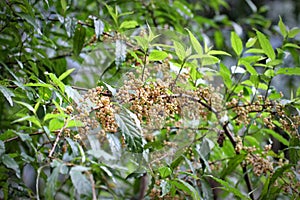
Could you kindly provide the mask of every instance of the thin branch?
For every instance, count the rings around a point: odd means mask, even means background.
[[[49,153],[48,157],[49,157],[51,158],[59,141],[61,135],[64,130],[68,124],[69,119],[66,119],[65,122],[64,126],[60,129],[57,135],[54,143],[52,148]]]
[[[97,200],[97,197],[95,188],[95,184],[92,173],[88,173],[90,181],[91,181],[92,191],[93,200]]]
[[[5,143],[20,139],[20,137],[18,136],[13,137],[2,141]],[[44,134],[46,133],[44,131],[40,132],[42,131],[39,131],[29,134],[29,136],[32,136]]]

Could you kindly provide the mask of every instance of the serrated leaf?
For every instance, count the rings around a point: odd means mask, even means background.
[[[71,68],[73,69],[68,69],[67,71],[60,75],[58,79],[61,81],[71,74],[75,69],[76,68]]]
[[[234,194],[237,198],[238,197],[242,199],[245,199],[250,200],[250,198],[243,194],[242,194],[240,190],[235,188],[235,187],[230,186],[229,183],[221,179],[215,177],[211,175],[207,175],[205,176],[209,177],[213,179],[222,185],[224,190]]]
[[[72,167],[71,171],[70,169],[70,174],[72,183],[79,195],[83,195],[82,194],[89,196],[91,195],[92,186],[90,182],[84,174],[81,173],[90,169],[82,166],[75,166],[77,167]]]
[[[143,37],[139,36],[135,36],[134,38],[137,42],[138,46],[140,46],[144,52],[144,53],[148,51],[149,45],[149,44],[148,40]]]
[[[168,58],[168,54],[166,52],[157,50],[153,50],[153,52],[152,50],[148,58],[150,62],[151,61],[157,61],[164,60],[167,56]]]
[[[236,32],[231,32],[231,45],[233,49],[238,57],[240,56],[243,50],[243,46],[242,41],[239,36],[238,36]]]
[[[11,107],[12,105],[13,107],[13,102],[12,97],[13,97],[15,96],[13,92],[12,92],[7,88],[1,85],[0,86],[0,90],[1,92],[9,103]]]
[[[14,123],[25,121],[28,121],[32,123],[33,123],[39,127],[41,127],[41,126],[40,122],[38,118],[34,116],[25,116],[20,118],[16,120],[15,119],[12,123],[11,121],[12,125]]]
[[[186,55],[185,49],[183,45],[181,43],[174,40],[173,39],[173,43],[176,55],[180,61],[183,61],[185,59]]]
[[[300,33],[300,28],[295,27],[293,28],[292,29],[288,31],[288,36],[289,38],[293,38]]]
[[[226,177],[226,176],[231,174],[240,164],[246,157],[246,154],[240,154],[236,155],[228,161],[227,167],[225,167],[221,173],[221,179],[227,178]]]
[[[200,58],[201,60],[202,67],[203,66],[213,65],[220,62],[220,59],[214,56],[208,55],[204,55]]]
[[[256,31],[257,36],[261,47],[266,55],[272,60],[275,60],[276,56],[273,48],[270,42],[264,34],[258,31]]]
[[[27,83],[29,84],[25,84],[24,86],[35,87],[44,87],[48,88],[55,89],[55,87],[53,85],[44,83]]]
[[[75,31],[75,34],[73,38],[73,48],[74,54],[75,56],[79,56],[84,45],[86,33],[86,29],[83,26],[79,25],[78,25]]]
[[[123,21],[120,26],[119,28],[122,29],[130,29],[135,28],[140,24],[136,23],[138,22],[134,20],[130,20],[128,21]]]
[[[300,75],[300,67],[296,68],[280,68],[276,71],[276,75],[280,74],[289,75]]]
[[[172,170],[168,167],[166,166],[162,166],[164,167],[160,167],[158,170],[159,174],[160,174],[161,178],[165,178],[171,175],[172,174]]]
[[[11,157],[7,154],[4,154],[1,158],[1,159],[3,163],[6,167],[14,170],[16,174],[17,177],[20,178],[20,170],[18,165],[16,161]]]
[[[284,38],[286,38],[287,34],[287,29],[284,23],[283,22],[281,17],[279,15],[279,20],[278,24],[281,34],[283,37]]]
[[[203,55],[203,49],[201,45],[194,35],[193,34],[192,32],[187,29],[186,30],[188,31],[190,40],[192,45],[194,49],[200,57],[201,56]]]
[[[136,125],[135,119],[133,119],[130,115],[131,112],[128,110],[124,108],[119,114],[115,114],[115,116],[116,122],[121,130],[123,136],[127,145],[128,145],[129,150],[136,153],[140,153],[143,152],[144,140],[142,137],[141,129],[139,127],[137,123]]]

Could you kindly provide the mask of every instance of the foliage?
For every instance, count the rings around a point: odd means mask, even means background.
[[[296,199],[300,195],[299,174],[300,142],[299,130],[300,88],[292,88],[290,98],[285,97],[273,84],[277,77],[300,76],[298,28],[288,28],[280,16],[277,24],[271,25],[270,21],[263,17],[264,7],[256,8],[252,1],[247,1],[252,9],[251,16],[233,21],[225,14],[231,9],[227,2],[222,0],[189,2],[183,1],[173,1],[170,5],[164,1],[106,1],[51,1],[14,1],[0,1],[0,38],[2,46],[0,50],[1,91],[0,150],[0,198],[69,199],[204,199],[223,198],[254,199]],[[269,36],[280,36],[280,45],[275,48]],[[245,26],[237,25],[243,22]]]

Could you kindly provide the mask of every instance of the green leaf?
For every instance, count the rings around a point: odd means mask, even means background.
[[[46,76],[47,74],[56,86],[57,85],[64,94],[65,88],[65,86],[63,82],[57,78],[55,74],[51,73],[45,72]]]
[[[58,130],[61,129],[64,125],[64,120],[57,118],[52,119],[49,123],[49,130],[52,131]]]
[[[67,4],[66,0],[60,0],[61,6],[64,12],[65,12],[67,8]]]
[[[180,179],[176,179],[169,182],[180,190],[184,192],[185,192],[191,196],[192,196],[192,199],[196,200],[200,200],[201,198],[197,190],[187,182],[184,181]]]
[[[220,63],[220,75],[222,76],[224,83],[227,88],[231,88],[232,84],[232,81],[230,71],[223,63]]]
[[[275,60],[276,56],[273,48],[270,42],[264,34],[258,31],[256,31],[257,36],[261,47],[266,55],[272,60]]]
[[[293,29],[289,30],[288,35],[289,38],[293,38],[300,33],[300,28],[294,27],[296,28],[291,28]]]
[[[247,42],[246,43],[246,48],[250,48],[256,43],[257,39],[257,37],[253,37],[255,38],[249,38]]]
[[[52,171],[50,175],[47,179],[45,191],[45,195],[46,199],[53,200],[54,200],[54,199],[56,192],[56,191],[58,187],[58,178],[60,170],[60,168],[59,167],[55,167]]]
[[[283,48],[293,48],[300,49],[300,46],[296,44],[292,43],[285,43],[283,46]]]
[[[29,104],[24,102],[18,101],[13,101],[16,103],[22,105],[31,111],[35,114],[35,109]]]
[[[193,34],[192,32],[187,29],[186,30],[188,31],[191,43],[194,49],[200,57],[201,56],[203,55],[203,49],[201,45],[194,35]]]
[[[28,121],[35,124],[36,125],[41,128],[41,125],[39,119],[35,116],[29,116],[27,115],[25,116],[15,120],[12,122],[11,123],[11,124],[19,122]]]
[[[69,121],[68,122],[68,123],[66,127],[66,128],[75,127],[82,127],[85,125],[79,120],[71,120]]]
[[[288,140],[286,139],[281,135],[273,130],[269,129],[261,129],[262,132],[267,134],[271,135],[280,142],[285,145],[288,146],[289,144]]]
[[[51,89],[55,89],[55,87],[53,85],[44,83],[27,83],[29,84],[25,84],[24,86],[35,87],[45,87]]]
[[[3,141],[1,139],[0,141],[0,158],[5,152],[5,145]]]
[[[183,61],[185,59],[186,55],[185,49],[183,45],[181,43],[174,40],[173,39],[173,43],[176,55],[180,61]]]
[[[168,167],[164,166],[162,168],[161,166],[158,170],[159,174],[160,174],[161,178],[165,178],[171,175],[172,174],[172,170]]]
[[[9,103],[11,107],[12,105],[13,107],[13,102],[12,97],[13,97],[15,96],[13,92],[12,92],[7,88],[1,85],[0,86],[0,90],[1,92]]]
[[[213,179],[222,185],[225,188],[223,188],[224,190],[234,194],[237,198],[238,197],[242,199],[245,199],[250,200],[250,198],[243,194],[242,194],[240,190],[235,188],[235,187],[230,186],[229,183],[221,179],[215,177],[211,175],[204,175]]]
[[[60,118],[61,120],[68,117],[68,115],[63,113],[47,113],[44,118],[44,121],[46,121],[50,119],[56,118]]]
[[[276,71],[276,75],[280,74],[289,75],[300,75],[300,67],[296,68],[280,68]]]
[[[287,32],[288,32],[286,27],[282,20],[281,16],[279,16],[279,20],[278,24],[281,34],[283,37],[284,38],[286,38],[287,34]]]
[[[240,154],[236,155],[232,158],[230,159],[226,168],[225,167],[221,173],[221,179],[224,179],[226,176],[231,174],[239,165],[242,161],[244,161],[247,155],[248,154]]]
[[[84,45],[86,33],[86,29],[81,25],[78,25],[75,31],[75,33],[73,39],[73,48],[74,54],[75,56],[79,56],[80,53]]]
[[[143,37],[139,36],[135,36],[134,38],[137,42],[137,43],[142,49],[145,54],[147,52],[149,47],[149,43],[148,40]]]
[[[238,36],[236,32],[231,32],[231,45],[237,56],[240,57],[241,54],[243,50],[243,46],[242,41],[239,36]]]
[[[1,159],[3,163],[6,167],[14,170],[16,174],[17,177],[20,178],[20,170],[18,165],[16,161],[11,157],[7,154],[4,154],[1,158]]]
[[[295,165],[297,165],[297,164],[300,159],[300,148],[299,150],[300,144],[300,139],[296,136],[294,136],[290,139],[289,144],[289,153],[290,163],[291,163]]]
[[[76,167],[72,167],[71,171],[70,169],[70,174],[72,183],[79,195],[84,195],[91,196],[92,190],[92,186],[90,182],[87,178],[82,172],[88,171],[90,169],[82,166],[74,166]]]
[[[128,145],[129,151],[137,153],[139,153],[143,152],[143,147],[145,142],[142,136],[142,133],[141,128],[139,123],[140,123],[135,114],[124,108],[119,114],[115,114],[116,123],[117,123],[121,130],[122,134],[125,139],[126,144]]]
[[[75,69],[76,68],[74,68],[67,70],[67,71],[60,75],[58,79],[61,81],[71,74]]]
[[[250,63],[245,60],[246,59],[240,58],[242,59],[239,59],[238,65],[244,65],[247,71],[248,72],[252,75],[257,75],[257,73],[255,69]]]
[[[153,50],[153,52],[152,50],[148,58],[150,62],[151,61],[157,61],[164,60],[167,56],[168,58],[168,53],[165,53],[167,52],[157,50]]]
[[[123,21],[120,26],[119,28],[122,29],[130,29],[135,28],[139,25],[137,21],[133,20],[128,20],[130,21]]]
[[[211,50],[206,54],[211,55],[223,55],[230,56],[232,55],[224,51],[216,50]]]
[[[214,56],[208,55],[204,55],[200,58],[201,60],[201,62],[202,66],[206,66],[215,64],[220,62],[220,59]]]

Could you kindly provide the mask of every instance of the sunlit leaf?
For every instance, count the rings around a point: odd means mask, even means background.
[[[73,69],[69,69],[58,77],[59,80],[61,81],[71,74],[75,69],[76,68],[71,68]]]
[[[136,27],[140,24],[136,23],[138,22],[134,20],[130,20],[128,21],[123,21],[120,26],[119,28],[122,29],[131,29]]]
[[[192,32],[187,29],[186,30],[188,31],[191,43],[194,49],[197,53],[198,55],[202,56],[203,54],[203,49],[201,45],[194,35],[193,34]]]
[[[149,61],[157,61],[164,60],[167,56],[168,58],[168,54],[166,52],[157,50],[153,50],[152,52],[151,50],[149,57],[148,56]]]
[[[166,166],[162,166],[164,167],[160,167],[158,170],[159,174],[160,174],[161,178],[165,178],[172,174],[172,170],[168,167]]]
[[[242,42],[240,38],[237,34],[236,32],[231,32],[231,45],[233,49],[238,57],[240,56],[243,50],[243,46]]]
[[[276,71],[276,75],[282,74],[287,75],[300,75],[300,67],[296,67],[298,68],[280,68]]]
[[[281,34],[283,37],[284,38],[286,38],[288,32],[286,27],[282,20],[282,19],[279,15],[279,20],[278,24]]]
[[[266,55],[272,60],[275,60],[275,53],[273,48],[270,42],[264,34],[259,31],[256,31],[257,36],[261,47]]]
[[[292,28],[292,29],[288,31],[288,36],[289,38],[293,38],[297,36],[300,32],[300,28],[294,27],[296,28]]]

